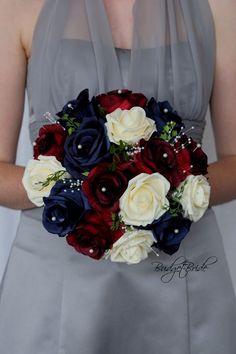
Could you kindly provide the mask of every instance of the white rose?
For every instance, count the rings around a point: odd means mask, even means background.
[[[24,176],[23,174],[22,182],[27,193],[28,197],[36,206],[40,207],[44,205],[43,198],[49,195],[52,188],[56,182],[54,181],[50,182],[48,186],[42,188],[42,184],[38,182],[45,182],[49,175],[59,171],[67,171],[58,160],[53,156],[45,156],[39,155],[38,160],[30,159],[25,169]],[[63,175],[63,178],[70,176],[67,173]]]
[[[132,231],[128,231],[119,239],[114,243],[112,248],[110,251],[110,257],[111,261],[116,262],[125,262],[128,264],[136,264],[148,257],[148,254],[151,250],[151,246],[155,241],[155,240],[151,231],[143,230],[136,230]]]
[[[129,110],[123,110],[119,108],[111,113],[106,115],[107,123],[105,124],[107,129],[109,140],[114,143],[119,144],[120,140],[132,145],[136,143],[141,139],[149,140],[152,134],[156,131],[156,127],[155,122],[151,119],[147,117],[144,109],[140,107],[134,107]]]
[[[158,173],[149,174],[141,173],[129,181],[128,186],[126,190],[120,199],[120,215],[125,224],[137,226],[141,225],[145,226],[152,223],[156,219],[162,216],[166,211],[166,207],[169,207],[169,202],[166,196],[170,188],[170,183],[165,177]]]
[[[207,180],[207,178],[202,175],[189,175],[180,185],[177,190],[179,190],[184,185],[184,187],[182,195],[180,199],[180,202],[183,208],[184,212],[184,217],[188,218],[195,222],[199,220],[203,215],[208,207],[209,203],[210,193],[210,186]]]

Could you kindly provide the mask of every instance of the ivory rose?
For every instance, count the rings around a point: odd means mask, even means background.
[[[143,230],[135,230],[131,231],[128,231],[120,238],[114,243],[112,248],[110,252],[110,257],[111,261],[116,262],[125,262],[128,264],[136,264],[148,257],[148,254],[151,250],[151,246],[155,241],[155,240],[151,231]]]
[[[48,186],[42,188],[42,182],[46,181],[49,175],[55,173],[59,171],[65,171],[64,177],[70,177],[66,170],[58,160],[53,156],[45,156],[39,155],[38,160],[30,159],[25,169],[24,176],[23,174],[22,182],[27,193],[28,197],[32,203],[39,207],[44,206],[43,197],[49,196],[50,192],[56,181],[50,182]]]
[[[156,130],[156,126],[154,121],[146,116],[146,114],[143,108],[135,106],[129,110],[123,110],[118,108],[113,112],[106,115],[107,123],[105,124],[107,129],[108,136],[110,141],[118,145],[121,140],[131,145],[137,143],[141,138],[148,140],[151,136]]]
[[[208,207],[209,203],[210,193],[210,186],[208,182],[206,177],[202,175],[189,175],[184,182],[182,182],[178,188],[179,191],[183,185],[186,181],[180,201],[184,211],[184,216],[195,222],[199,220],[203,215]]]
[[[142,173],[131,179],[126,190],[120,199],[120,215],[124,223],[128,225],[141,226],[139,225],[145,226],[152,223],[155,220],[162,216],[166,212],[166,208],[169,206],[169,202],[166,196],[170,188],[170,184],[168,180],[163,176],[157,172],[156,173],[150,174]]]

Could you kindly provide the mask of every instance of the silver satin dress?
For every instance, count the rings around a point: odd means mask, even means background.
[[[97,261],[78,253],[66,243],[65,239],[47,233],[41,223],[42,207],[22,212],[17,234],[12,248],[0,291],[0,354],[219,354],[236,354],[236,302],[220,233],[213,210],[209,208],[202,219],[193,225],[178,252],[171,256],[161,253],[158,258],[153,251],[145,261],[134,266],[108,261]],[[29,127],[32,143],[41,124],[48,123],[43,114],[48,111],[53,115],[69,100],[76,97],[83,88],[89,88],[91,96],[101,92],[124,87],[145,93],[149,98],[153,96],[159,100],[168,100],[183,118],[187,129],[193,125],[195,129],[189,132],[197,141],[201,141],[205,123],[205,116],[212,89],[215,61],[215,35],[212,14],[207,0],[136,0],[133,11],[134,19],[133,41],[131,49],[115,48],[103,0],[45,0],[34,32],[32,54],[28,65],[27,87],[30,109]]]

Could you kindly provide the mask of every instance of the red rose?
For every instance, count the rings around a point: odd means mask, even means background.
[[[182,175],[185,179],[189,174],[197,175],[201,175],[199,174],[205,175],[207,174],[208,160],[207,155],[202,151],[200,143],[199,145],[190,137],[185,136],[187,135],[182,135],[180,139],[176,142],[174,147],[177,151],[176,158]]]
[[[139,93],[132,93],[132,91],[126,89],[118,91],[118,90],[111,91],[106,94],[102,94],[97,96],[96,98],[98,103],[104,108],[107,113],[111,113],[118,108],[125,110],[124,109],[128,110],[135,106],[138,106],[144,108],[146,105],[148,100],[147,99],[143,94]]]
[[[52,156],[56,156],[57,160],[62,162],[64,157],[64,143],[67,136],[67,135],[64,129],[58,124],[51,124],[49,125],[45,125],[40,128],[38,137],[35,141],[34,150],[34,158],[37,159],[39,155]]]
[[[110,163],[101,163],[91,170],[88,176],[84,182],[83,181],[82,189],[88,200],[90,205],[96,210],[102,212],[106,211],[113,212],[118,211],[119,207],[119,200],[121,196],[124,192],[128,185],[129,171],[127,162],[116,167],[115,171],[110,171]]]
[[[115,241],[120,237],[120,232],[112,232],[108,222],[106,222],[106,218],[102,214],[100,215],[94,212],[88,212],[85,216],[82,222],[77,227],[77,228],[66,237],[68,244],[75,248],[76,251],[90,257],[98,260],[102,258],[106,250],[110,249]]]
[[[180,175],[176,158],[176,154],[172,146],[167,142],[157,137],[152,137],[149,141],[141,140],[140,143],[141,152],[134,155],[135,162],[142,168],[141,172],[149,173],[153,173],[158,172],[164,176],[170,183],[172,187],[177,187],[184,178]]]

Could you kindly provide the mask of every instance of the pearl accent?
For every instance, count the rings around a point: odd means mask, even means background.
[[[71,103],[69,103],[68,106],[68,108],[72,108],[73,107]]]
[[[166,107],[164,110],[164,113],[168,113],[168,109]]]
[[[78,149],[82,149],[82,145],[80,143],[78,146]]]
[[[56,217],[54,216],[50,219],[54,222],[56,221]]]
[[[119,89],[118,92],[118,94],[121,94],[122,92],[123,91]]]
[[[168,156],[167,152],[166,154],[165,152],[163,155],[164,158],[167,158]]]
[[[176,234],[180,233],[179,232],[179,229],[175,229],[174,232]]]
[[[106,188],[104,187],[102,187],[101,191],[104,192],[106,192]]]
[[[95,250],[91,249],[89,251],[90,254],[94,253],[94,251]]]

